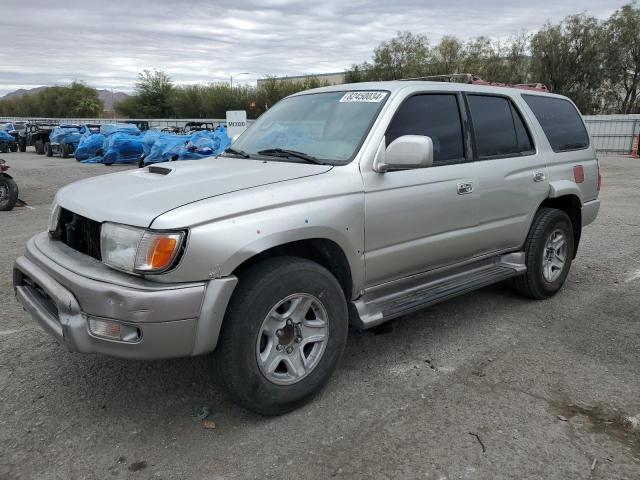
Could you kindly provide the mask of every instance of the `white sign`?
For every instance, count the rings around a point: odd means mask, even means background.
[[[233,140],[239,135],[245,131],[247,127],[247,118],[246,111],[226,111],[227,132],[229,137]]]
[[[386,96],[388,92],[374,91],[352,91],[344,94],[340,101],[341,103],[348,102],[357,102],[378,103],[382,101]]]

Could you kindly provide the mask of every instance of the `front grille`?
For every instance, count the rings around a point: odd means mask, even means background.
[[[100,223],[64,209],[61,209],[58,225],[56,230],[53,234],[54,238],[58,239],[71,248],[101,261],[100,235],[101,229]]]

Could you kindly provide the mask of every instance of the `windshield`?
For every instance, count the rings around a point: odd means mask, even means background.
[[[352,160],[388,95],[386,91],[341,91],[300,95],[284,99],[262,115],[233,145],[233,149],[252,155],[271,149],[294,150],[332,164],[345,164]]]

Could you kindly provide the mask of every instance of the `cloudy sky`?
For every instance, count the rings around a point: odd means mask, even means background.
[[[353,64],[370,59],[374,47],[402,30],[426,34],[434,44],[446,33],[465,38],[481,35],[504,38],[518,32],[536,30],[548,20],[555,22],[570,14],[584,12],[604,19],[626,1],[622,0],[465,0],[448,2],[429,0],[324,0],[311,2],[286,0],[231,0],[224,2],[209,0],[66,0],[62,1],[34,0],[20,1],[0,0],[0,96],[18,88],[68,83],[75,79],[98,88],[109,88],[131,92],[137,73],[143,69],[162,69],[178,83],[228,81],[231,74],[250,72],[233,81],[249,84],[266,75],[292,75],[341,71]]]

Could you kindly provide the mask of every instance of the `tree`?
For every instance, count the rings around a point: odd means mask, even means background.
[[[426,36],[405,31],[406,32],[398,32],[396,36],[390,40],[382,43],[374,50],[373,61],[373,75],[376,80],[391,80],[423,76],[430,59],[429,43]]]
[[[575,102],[583,113],[599,112],[601,95],[604,84],[603,59],[603,27],[595,18],[584,15],[572,15],[556,25],[547,24],[531,38],[531,74],[533,78],[544,83],[554,92],[568,96]]]
[[[609,107],[613,111],[626,114],[640,111],[640,103],[638,98],[640,83],[640,9],[636,3],[623,6],[613,14],[605,24],[604,29],[605,45],[607,49],[604,59],[605,67],[610,81],[607,99],[612,102]]]
[[[47,88],[38,92],[0,101],[0,114],[10,116],[55,117],[66,117],[70,116],[83,117],[93,117],[98,116],[103,112],[104,106],[99,97],[97,90],[77,81],[65,86],[57,86]]]

